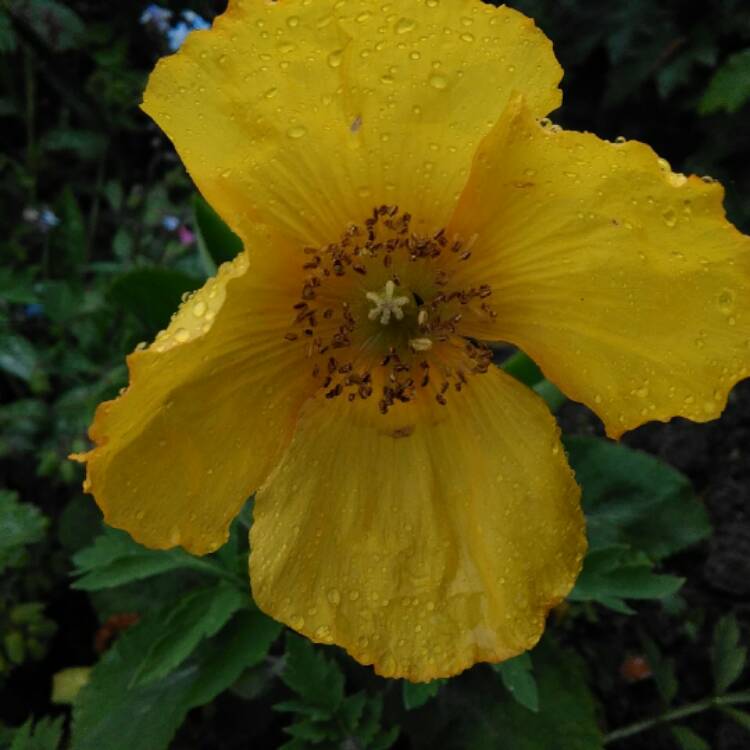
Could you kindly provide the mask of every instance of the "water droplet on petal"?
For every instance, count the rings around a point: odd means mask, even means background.
[[[407,33],[411,31],[416,27],[416,23],[414,20],[406,18],[402,18],[398,20],[394,26],[394,30],[396,34],[402,34]]]
[[[435,74],[430,77],[429,82],[430,86],[435,89],[440,90],[445,89],[448,85],[448,80],[443,75]]]
[[[291,127],[287,131],[287,136],[293,139],[298,139],[303,137],[307,134],[307,130],[304,126],[299,125]]]

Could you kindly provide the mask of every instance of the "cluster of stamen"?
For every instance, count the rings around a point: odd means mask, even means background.
[[[431,389],[437,402],[444,406],[451,386],[459,393],[468,382],[468,375],[487,372],[493,354],[481,343],[459,337],[458,328],[463,316],[460,308],[474,302],[482,314],[492,318],[497,316],[486,300],[493,293],[488,284],[450,290],[451,271],[471,257],[471,245],[456,237],[449,239],[444,229],[426,237],[411,230],[412,217],[393,206],[377,206],[363,225],[350,225],[338,242],[319,247],[304,247],[304,280],[299,300],[294,305],[293,325],[285,339],[305,345],[313,377],[319,380],[327,399],[345,395],[349,401],[370,398],[378,387],[378,408],[384,415],[394,404],[412,401],[420,390]],[[399,273],[406,275],[408,264],[424,264],[418,275],[420,289],[404,290]],[[402,345],[381,345],[379,356],[373,340],[386,338],[385,333],[403,326],[407,334]],[[376,277],[375,289],[362,289],[364,277]],[[450,350],[447,358],[435,354],[441,344]],[[416,315],[404,316],[416,308]]]

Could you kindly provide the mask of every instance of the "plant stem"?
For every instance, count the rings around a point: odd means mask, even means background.
[[[605,736],[602,744],[607,745],[661,725],[682,719],[722,705],[732,705],[750,703],[750,693],[746,692],[728,694],[723,696],[713,696],[664,713],[660,715],[643,720],[613,731]]]

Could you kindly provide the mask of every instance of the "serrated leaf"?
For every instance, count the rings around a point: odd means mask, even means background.
[[[14,733],[9,750],[57,750],[61,743],[64,724],[64,716],[55,718],[42,718],[34,725],[30,719]]]
[[[172,314],[178,309],[183,294],[194,290],[201,286],[201,280],[178,271],[164,268],[152,267],[133,270],[118,277],[113,283],[110,289],[110,298],[121,308],[134,314],[146,327],[149,333],[154,333],[167,325]]]
[[[234,681],[239,671],[254,664],[264,656],[277,625],[258,613],[242,610],[213,638],[202,645],[190,660],[173,673],[145,684],[133,685],[135,675],[144,654],[163,632],[164,616],[156,615],[125,631],[92,671],[89,684],[81,690],[74,705],[71,750],[166,750],[172,737],[189,710],[211,700]]]
[[[72,588],[91,591],[114,587],[153,576],[171,570],[183,567],[193,567],[204,564],[180,549],[168,550],[152,550],[141,546],[131,539],[125,532],[105,527],[104,532],[96,538],[93,544],[73,555],[73,562],[76,567],[74,575],[82,576],[72,584]]]
[[[658,599],[673,593],[680,588],[685,580],[674,576],[653,574],[651,562],[641,554],[635,553],[623,544],[592,551],[586,556],[583,569],[569,598],[572,601],[595,601],[622,611],[620,604],[622,599]]]
[[[723,694],[741,675],[747,659],[747,648],[740,646],[740,630],[736,619],[732,613],[719,620],[714,629],[711,653],[715,690],[718,695]]]
[[[332,715],[341,705],[344,692],[344,677],[336,663],[324,656],[321,648],[313,646],[311,642],[289,632],[286,641],[286,662],[282,680],[291,689],[308,705],[328,711]]]
[[[201,659],[202,669],[202,679],[198,681],[188,695],[188,699],[191,705],[202,705],[208,703],[237,680],[243,671],[259,664],[266,656],[272,644],[278,636],[282,626],[262,613],[245,609],[238,612],[214,640]]]
[[[27,546],[41,540],[45,533],[47,526],[47,519],[36,506],[19,501],[17,493],[4,490],[0,490],[0,572],[4,571],[7,567],[15,562],[19,553]]]
[[[403,681],[402,686],[402,698],[405,709],[410,710],[418,708],[422,706],[437,695],[442,684],[444,684],[444,680],[432,680],[434,681],[423,683],[412,683],[408,681]]]
[[[569,460],[583,491],[582,503],[587,520],[587,532],[591,550],[622,544],[644,552],[652,561],[658,561],[710,536],[711,528],[705,508],[696,495],[688,479],[673,468],[649,455],[614,442],[597,438],[576,436],[564,438]]]
[[[527,652],[497,665],[496,667],[506,688],[517,701],[523,706],[534,712],[539,710],[538,688],[533,671],[533,664],[529,653]]]
[[[692,730],[684,726],[675,726],[670,729],[672,735],[679,745],[682,750],[711,750],[710,745],[701,737]]]
[[[602,736],[598,727],[593,698],[584,677],[582,660],[575,653],[563,650],[546,638],[531,654],[539,692],[539,712],[535,713],[520,705],[501,684],[483,683],[483,689],[471,693],[471,701],[463,704],[458,732],[445,747],[460,749],[485,750],[508,747],[511,740],[513,750],[549,750],[560,746],[560,737],[565,739],[564,750],[601,750]],[[459,693],[452,696],[454,700],[460,697]]]
[[[698,106],[699,114],[710,114],[723,110],[729,113],[735,113],[750,100],[750,47],[730,56],[716,72],[711,80],[705,93]]]
[[[221,263],[232,260],[243,248],[242,240],[230,229],[216,212],[201,196],[196,194],[193,205],[195,222],[200,250],[209,257],[215,266],[219,266]]]
[[[135,684],[145,684],[166,676],[182,664],[195,650],[201,641],[212,636],[225,626],[235,613],[248,603],[248,594],[224,582],[193,592],[183,598],[171,611],[163,623],[162,632],[148,648],[133,679]]]

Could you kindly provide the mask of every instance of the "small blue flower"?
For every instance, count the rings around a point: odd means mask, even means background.
[[[172,11],[155,4],[150,4],[143,12],[140,18],[140,23],[144,25],[151,25],[161,33],[166,34],[169,29],[169,23],[172,17]]]
[[[49,209],[45,208],[39,213],[38,224],[42,230],[47,230],[52,229],[60,224],[60,219]]]
[[[184,20],[188,25],[191,31],[200,30],[204,30],[210,28],[210,23],[193,11],[189,10],[184,10],[181,15]]]
[[[41,317],[44,313],[44,308],[42,304],[36,303],[27,304],[24,308],[24,313],[28,319],[33,319]]]
[[[179,218],[173,215],[167,215],[162,218],[161,225],[165,230],[169,232],[173,232],[177,230],[181,223]]]

